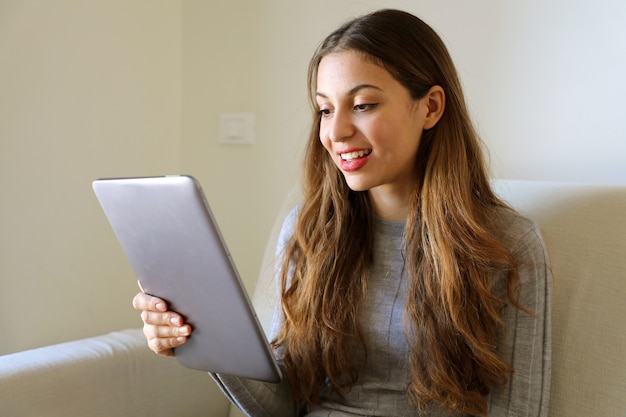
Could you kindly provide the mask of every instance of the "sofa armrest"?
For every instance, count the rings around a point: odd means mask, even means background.
[[[0,356],[0,416],[129,416],[148,415],[152,417],[187,416],[227,417],[229,404],[207,373],[184,368],[175,359],[156,356],[148,349],[142,332],[138,329],[129,329],[91,338],[73,341],[3,356]]]

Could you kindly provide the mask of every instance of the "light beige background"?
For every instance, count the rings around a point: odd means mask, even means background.
[[[305,80],[307,60],[320,40],[346,18],[381,7],[401,7],[424,18],[442,35],[456,61],[476,123],[491,152],[494,177],[592,182],[626,183],[626,127],[622,120],[626,103],[626,50],[622,42],[626,37],[626,3],[619,0],[539,0],[520,2],[444,0],[440,1],[321,0],[315,1],[263,0],[0,0],[0,354],[141,325],[129,302],[136,291],[134,278],[91,191],[91,181],[97,177],[191,173],[201,181],[242,275],[252,290],[267,235],[283,195],[297,182],[301,150],[309,124]],[[217,120],[220,112],[255,112],[257,144],[231,148],[217,143]]]

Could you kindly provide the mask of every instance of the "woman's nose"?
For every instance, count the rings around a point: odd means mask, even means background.
[[[329,123],[330,124],[328,134],[330,140],[336,142],[344,140],[354,135],[355,131],[355,127],[351,118],[350,115],[346,114],[342,111],[335,111]]]

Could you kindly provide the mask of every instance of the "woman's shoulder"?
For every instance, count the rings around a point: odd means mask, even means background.
[[[519,268],[521,286],[531,292],[522,296],[522,298],[532,297],[533,288],[539,285],[544,285],[550,280],[549,265],[549,257],[538,223],[511,208],[501,207],[496,210],[493,226],[495,235],[511,252]],[[503,297],[506,292],[505,281],[501,281],[497,290]],[[524,301],[523,305],[529,306],[528,302]]]
[[[492,229],[497,239],[501,242],[518,258],[539,260],[539,258],[547,258],[545,244],[538,224],[533,220],[525,216],[512,208],[504,207],[498,207],[493,218]]]
[[[544,244],[540,229],[536,222],[511,208],[505,207],[497,207],[492,218],[491,228],[498,239],[508,247],[512,252],[516,252],[520,250],[527,250],[531,248],[544,251]]]

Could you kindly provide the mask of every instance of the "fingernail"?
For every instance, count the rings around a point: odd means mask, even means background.
[[[162,311],[166,311],[166,306],[164,302],[158,302],[156,305],[157,310]]]
[[[170,323],[175,326],[181,326],[182,324],[180,317],[175,316],[170,319]]]

